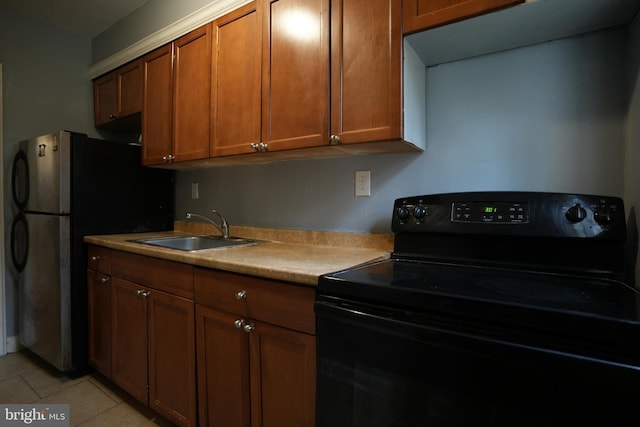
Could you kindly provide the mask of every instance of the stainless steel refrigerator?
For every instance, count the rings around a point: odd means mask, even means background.
[[[172,230],[175,188],[174,171],[140,167],[140,145],[118,143],[89,138],[84,134],[62,131],[21,142],[13,163],[12,180],[13,199],[19,211],[13,222],[11,230],[11,253],[14,266],[18,273],[18,311],[20,344],[72,377],[88,371],[87,318],[87,250],[82,238],[86,235]]]

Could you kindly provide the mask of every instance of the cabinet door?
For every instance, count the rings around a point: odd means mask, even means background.
[[[88,270],[87,275],[88,297],[88,318],[89,364],[106,377],[111,378],[111,293],[110,276],[92,270]]]
[[[123,117],[142,112],[142,94],[143,90],[142,67],[142,60],[138,59],[116,70],[118,102],[117,117]]]
[[[96,127],[109,123],[113,120],[113,117],[117,110],[117,86],[116,73],[112,72],[103,76],[102,76],[94,81],[94,119]]]
[[[341,143],[365,142],[398,139],[402,139],[402,82],[401,78],[402,56],[402,0],[332,0],[331,75],[331,134],[339,137]]]
[[[112,326],[112,380],[138,400],[146,404],[148,403],[147,388],[148,381],[147,356],[147,307],[146,298],[141,294],[142,288],[136,284],[112,276],[112,290],[111,294],[112,310],[111,314]]]
[[[205,307],[200,305],[196,305],[196,320],[198,351],[198,380],[199,418],[200,426],[219,427],[250,427],[249,341],[248,334],[234,325],[234,321],[242,319],[235,315]]]
[[[268,144],[268,151],[328,145],[329,113],[329,0],[265,0],[263,16],[263,51],[262,142]]]
[[[149,383],[149,403],[152,408],[178,425],[183,426],[193,426],[197,424],[196,397],[196,367],[195,346],[194,301],[167,294],[156,290],[150,290],[148,301]]]
[[[166,159],[171,153],[172,117],[172,93],[173,45],[170,44],[157,49],[143,57],[144,82],[142,124],[142,165],[154,165],[166,163]]]
[[[211,156],[238,154],[252,152],[251,144],[260,143],[261,109],[261,10],[256,10],[256,1],[251,3],[213,22],[212,38],[213,42],[212,91],[211,142]]]
[[[174,41],[175,52],[173,99],[173,144],[172,154],[175,162],[205,158],[209,157],[209,128],[211,97],[211,24],[207,24]]]
[[[524,2],[524,0],[404,0],[403,10],[404,8],[404,34],[410,33],[431,28],[485,13],[501,8],[517,4]]]
[[[313,427],[315,423],[315,413],[316,341],[315,336],[305,334],[255,321],[255,328],[250,334],[252,427]]]

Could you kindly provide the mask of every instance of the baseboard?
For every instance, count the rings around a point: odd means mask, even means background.
[[[6,349],[7,353],[13,353],[21,350],[22,348],[19,341],[19,336],[10,336],[12,337],[7,337],[6,344]]]

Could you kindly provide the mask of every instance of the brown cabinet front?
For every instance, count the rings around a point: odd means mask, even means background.
[[[148,382],[147,351],[147,300],[141,293],[140,285],[112,276],[112,311],[111,315],[112,327],[112,380],[141,402],[148,404],[147,386]]]
[[[111,332],[111,280],[110,276],[93,270],[87,270],[88,302],[88,356],[90,365],[108,378],[111,378],[111,345],[112,341]]]
[[[144,57],[144,102],[142,130],[143,157],[142,162],[145,166],[208,158],[209,154],[209,123],[211,99],[210,89],[211,81],[211,24],[206,24],[169,44],[157,49]]]
[[[255,146],[261,142],[261,51],[261,10],[256,8],[256,2],[252,2],[213,22],[212,36],[213,52],[212,81],[211,157],[254,152]]]
[[[331,11],[332,15],[331,60],[331,124],[332,142],[344,144],[403,139],[402,126],[403,114],[402,105],[402,0],[333,0]]]
[[[241,320],[240,316],[196,304],[196,322],[198,349],[198,382],[199,416],[200,426],[251,427],[249,340],[247,334],[235,326],[236,321]]]
[[[525,2],[525,0],[404,0],[403,10],[404,20],[404,26],[403,33],[407,34],[428,29],[486,13],[502,8]]]
[[[141,113],[142,109],[142,60],[138,59],[121,67],[110,73],[99,78],[94,81],[94,104],[95,126],[116,127],[118,122],[125,118]],[[140,123],[138,119],[136,123],[139,130]]]
[[[217,271],[197,268],[195,272],[195,284],[198,374],[199,416],[200,426],[263,427],[313,427],[315,422],[315,326],[313,310],[315,292],[313,288]]]
[[[173,98],[172,100],[173,45],[171,44],[159,48],[144,56],[143,60],[144,72],[144,99],[142,119],[142,165],[153,165],[166,163],[167,157],[171,152]]]
[[[209,156],[209,123],[211,100],[210,88],[211,82],[211,24],[207,24],[174,41],[175,49],[173,99],[173,140],[172,161],[176,162],[206,158]]]
[[[267,145],[269,151],[283,150],[328,145],[329,113],[329,0],[263,0],[262,97],[262,142]]]
[[[195,334],[195,311],[193,297],[193,266],[94,246],[89,246],[88,290],[89,296],[89,345],[91,364],[138,400],[146,404],[174,423],[181,426],[196,426],[197,420]],[[91,269],[108,267],[111,276]]]
[[[194,309],[193,301],[155,290],[150,290],[147,306],[148,312],[148,331],[147,329],[149,364],[149,405],[156,411],[181,426],[195,426],[197,418],[196,400],[196,383]]]

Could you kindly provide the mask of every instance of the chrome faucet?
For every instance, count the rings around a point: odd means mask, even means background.
[[[206,216],[194,213],[186,212],[186,219],[192,219],[192,217],[199,218],[204,220],[214,225],[221,233],[223,238],[225,239],[229,238],[229,227],[227,222],[225,218],[216,210],[212,210],[212,213],[218,216],[220,220],[220,225],[210,218]]]

